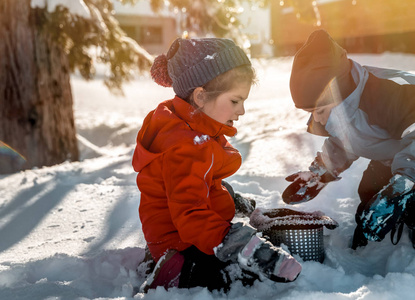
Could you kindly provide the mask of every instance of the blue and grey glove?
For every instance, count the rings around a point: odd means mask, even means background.
[[[395,224],[400,220],[409,202],[414,202],[414,182],[403,175],[397,174],[390,179],[389,183],[366,203],[360,216],[359,216],[364,236],[369,240],[374,241],[380,241],[384,239],[385,235],[395,227]]]
[[[319,193],[328,183],[332,181],[339,180],[340,178],[333,175],[328,171],[323,162],[321,158],[321,153],[317,153],[317,156],[310,166],[308,171],[301,171],[293,174],[285,178],[287,181],[292,182],[284,191],[282,195],[283,201],[288,204],[296,204],[309,201],[316,197]]]
[[[257,231],[253,228],[240,223],[232,224],[231,229],[219,246],[215,248],[215,254],[218,259],[224,262],[238,263],[241,268],[252,272],[256,274],[261,278],[266,277],[274,281],[281,282],[290,282],[295,280],[301,271],[302,267],[290,254],[281,248],[274,246],[269,242],[257,235]]]

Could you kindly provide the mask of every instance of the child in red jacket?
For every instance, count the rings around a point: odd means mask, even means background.
[[[151,70],[152,77],[160,86],[173,87],[176,97],[163,102],[146,117],[138,134],[133,160],[134,169],[138,172],[137,183],[141,196],[139,211],[143,232],[153,259],[158,263],[144,285],[145,289],[159,286],[188,288],[196,286],[227,290],[231,282],[229,267],[238,263],[242,269],[239,278],[246,280],[264,276],[276,281],[293,281],[302,268],[288,253],[257,236],[253,227],[231,223],[235,213],[234,201],[228,189],[222,185],[222,180],[236,172],[241,164],[241,155],[227,140],[225,136],[234,136],[237,131],[233,124],[245,113],[244,103],[248,96],[255,77],[250,61],[244,52],[232,40],[212,38],[186,40],[179,38],[173,42],[167,54],[156,58]]]

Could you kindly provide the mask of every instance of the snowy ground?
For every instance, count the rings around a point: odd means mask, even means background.
[[[135,183],[135,174],[131,166],[131,157],[137,132],[144,115],[160,101],[172,97],[172,90],[158,86],[145,76],[125,86],[125,98],[112,96],[105,88],[100,80],[85,82],[75,75],[72,78],[76,120],[82,157],[82,161],[27,171],[0,177],[0,299],[132,299],[133,287],[141,285],[144,279],[134,271],[142,257],[145,244],[137,211],[140,195]],[[319,210],[338,221],[339,229],[325,231],[326,257],[324,263],[304,262],[302,274],[294,283],[257,282],[251,289],[235,284],[229,294],[211,293],[201,288],[186,290],[173,289],[169,291],[158,289],[145,294],[136,294],[135,299],[327,299],[411,299],[415,291],[415,251],[410,244],[406,232],[397,246],[391,245],[388,235],[382,243],[371,243],[363,249],[352,251],[349,246],[354,226],[354,212],[358,204],[357,189],[361,174],[368,163],[362,158],[342,174],[343,180],[330,184],[314,201],[294,207],[306,211]],[[323,140],[305,133],[306,114],[295,109],[290,98],[288,86],[292,58],[254,61],[260,82],[253,90],[246,104],[247,112],[237,125],[239,132],[231,141],[242,153],[244,161],[241,170],[228,180],[236,190],[257,200],[257,206],[266,208],[285,207],[281,199],[281,193],[287,185],[283,177],[309,165]],[[354,59],[363,64],[411,70],[415,70],[415,56],[399,54],[351,55]]]

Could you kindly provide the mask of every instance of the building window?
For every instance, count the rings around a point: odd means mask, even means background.
[[[144,44],[160,44],[163,42],[162,35],[162,27],[158,26],[144,26],[140,28],[140,42]]]
[[[136,27],[134,26],[121,26],[123,25],[120,26],[122,30],[126,33],[126,35],[134,39],[136,39]]]

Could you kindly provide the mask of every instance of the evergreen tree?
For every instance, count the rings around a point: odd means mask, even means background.
[[[85,8],[86,15],[72,14],[69,8],[61,5],[52,11],[38,3],[50,4],[54,1],[2,0],[0,4],[0,143],[0,173],[9,173],[22,169],[52,165],[68,160],[78,160],[79,156],[74,122],[73,105],[70,82],[70,73],[77,69],[86,80],[94,77],[94,62],[102,62],[109,66],[110,72],[104,83],[111,89],[119,90],[122,82],[131,79],[133,69],[148,69],[153,58],[144,50],[121,31],[113,15],[112,3],[108,0],[79,0],[65,1],[71,5],[78,4]],[[11,155],[9,149],[15,149],[21,156]],[[19,159],[23,156],[25,160]]]

